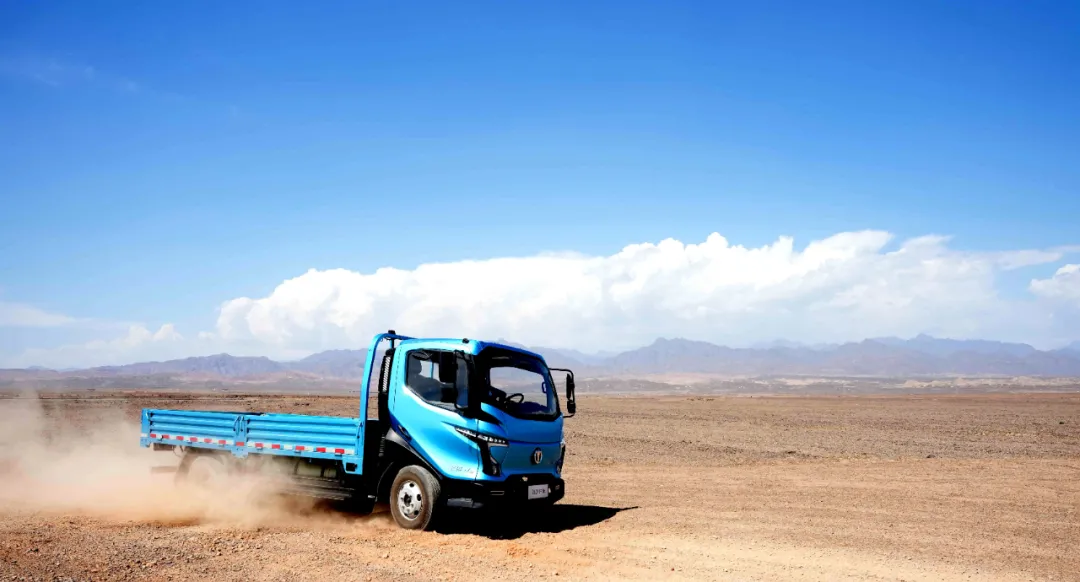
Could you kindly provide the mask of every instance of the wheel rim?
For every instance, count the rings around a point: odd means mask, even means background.
[[[408,520],[414,520],[419,516],[423,508],[423,494],[421,489],[415,481],[409,480],[403,483],[400,488],[397,497],[397,507],[400,514]]]

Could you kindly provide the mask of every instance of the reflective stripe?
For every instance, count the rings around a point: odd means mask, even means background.
[[[234,443],[228,439],[216,439],[212,437],[208,437],[184,435],[170,435],[166,434],[150,433],[148,436],[153,439],[185,441],[195,443],[215,444],[223,446],[230,446]],[[242,446],[243,442],[237,444]]]
[[[149,433],[149,438],[165,440],[176,440],[184,442],[207,444],[215,444],[221,446],[233,446],[244,447],[262,450],[293,450],[299,452],[312,452],[339,455],[355,455],[355,449],[297,444],[296,445],[283,443],[257,442],[234,441],[211,437],[188,435],[172,435],[153,433]]]

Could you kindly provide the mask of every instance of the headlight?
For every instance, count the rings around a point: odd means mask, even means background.
[[[508,446],[508,441],[505,439],[459,427],[454,427],[456,431],[470,439],[479,442],[484,442],[492,446]]]
[[[556,463],[555,467],[557,472],[561,474],[565,457],[566,449],[566,444],[564,440],[561,444],[560,456]]]

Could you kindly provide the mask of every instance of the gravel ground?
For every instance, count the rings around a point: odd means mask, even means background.
[[[581,397],[577,417],[568,420],[567,499],[533,523],[512,527],[462,511],[445,531],[416,533],[397,529],[383,506],[367,517],[295,501],[265,500],[242,488],[220,500],[172,487],[170,474],[150,474],[150,465],[176,464],[173,456],[137,448],[137,417],[141,407],[273,411],[349,415],[356,407],[355,399],[327,397],[99,394],[92,398],[0,399],[0,580],[430,580],[547,579],[874,580],[1080,580],[1080,394],[858,397]]]

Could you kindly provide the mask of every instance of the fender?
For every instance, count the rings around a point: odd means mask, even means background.
[[[398,432],[398,428],[394,426],[388,432],[385,438],[385,449],[383,458],[381,463],[383,467],[379,474],[375,491],[379,499],[384,499],[389,492],[390,487],[399,469],[404,466],[412,464],[417,464],[422,466],[430,472],[441,483],[446,478],[426,459]]]

